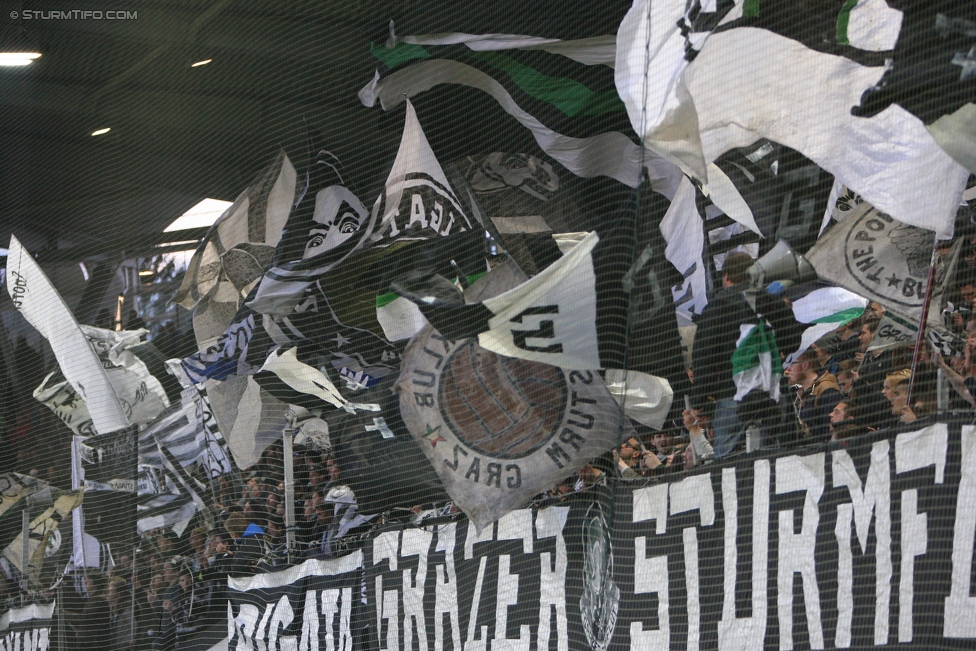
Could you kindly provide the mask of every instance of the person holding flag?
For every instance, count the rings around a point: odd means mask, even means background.
[[[774,403],[779,401],[779,376],[783,373],[778,347],[794,351],[799,344],[801,328],[790,309],[782,299],[762,291],[750,290],[748,270],[755,262],[747,253],[733,252],[726,256],[722,269],[722,287],[711,297],[698,325],[692,359],[696,377],[691,398],[692,407],[699,411],[711,399],[715,401],[714,429],[715,433],[714,449],[716,458],[726,457],[737,452],[745,441],[746,425],[739,417],[739,405],[755,389],[763,389]],[[747,298],[747,291],[755,302],[755,308]],[[753,402],[753,395],[746,402]],[[745,354],[750,350],[757,354]]]

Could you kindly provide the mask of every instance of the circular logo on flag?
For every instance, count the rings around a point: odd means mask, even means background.
[[[633,432],[627,420],[597,371],[566,369],[521,358],[500,355],[479,346],[476,340],[449,340],[429,326],[412,340],[404,352],[401,374],[395,386],[404,424],[428,460],[455,504],[465,512],[479,529],[565,478],[592,459],[611,449]]]
[[[439,404],[443,420],[459,440],[479,453],[502,459],[514,459],[528,456],[543,446],[555,436],[562,421],[567,400],[567,383],[562,369],[542,363],[499,355],[482,348],[471,339],[456,348],[445,362],[438,389]]]
[[[934,243],[934,232],[902,223],[866,204],[861,204],[848,219],[856,220],[846,234],[844,249],[845,263],[848,271],[858,284],[868,292],[868,296],[877,295],[884,296],[886,302],[908,307],[920,307],[924,301],[927,277]]]

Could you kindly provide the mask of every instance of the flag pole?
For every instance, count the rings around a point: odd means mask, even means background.
[[[290,408],[286,414],[287,423],[282,433],[284,472],[285,531],[286,535],[286,546],[289,565],[295,551],[295,501],[293,455],[293,443],[292,439],[298,415]]]
[[[911,408],[913,401],[918,366],[920,359],[920,351],[924,344],[925,330],[932,298],[934,285],[936,264],[939,251],[939,241],[936,237],[933,247],[924,301],[918,329],[918,333],[912,359],[906,404]]]
[[[22,547],[21,588],[25,593],[29,591],[29,549],[30,519],[29,512],[33,496],[26,497],[26,504],[22,512]]]

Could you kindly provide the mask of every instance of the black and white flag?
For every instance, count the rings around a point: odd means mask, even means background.
[[[410,433],[430,461],[449,494],[479,529],[528,501],[631,435],[632,427],[597,373],[590,371],[572,371],[535,361],[499,355],[483,348],[474,339],[449,340],[430,327],[412,340],[404,354],[403,368],[396,387],[400,400],[400,411]]]
[[[7,261],[7,289],[15,306],[38,332],[48,340],[65,378],[84,403],[92,422],[93,429],[102,435],[127,428],[129,421],[103,365],[91,344],[58,292],[30,254],[12,234]]]
[[[807,254],[807,258],[814,267],[819,277],[867,298],[889,306],[908,317],[919,319],[923,307],[935,240],[935,232],[903,223],[880,211],[867,202],[862,202],[838,224],[829,230]]]
[[[172,301],[194,311],[194,331],[199,345],[204,346],[224,331],[245,296],[271,263],[283,229],[293,205],[297,179],[296,170],[282,150],[272,162],[237,198],[210,229],[191,259],[180,288]]]
[[[708,165],[729,150],[766,138],[800,152],[883,211],[904,223],[933,230],[945,237],[951,236],[956,206],[969,173],[937,144],[920,119],[900,106],[893,105],[870,118],[851,115],[863,92],[878,84],[885,72],[884,56],[862,40],[846,45],[838,41],[839,16],[830,3],[803,5],[787,2],[686,2],[682,0],[637,0],[618,30],[615,81],[633,125],[647,147],[662,154],[700,181],[711,181]],[[891,22],[884,1],[862,6],[864,14],[877,14],[879,23]],[[917,188],[940,188],[939,192],[919,192]],[[872,15],[857,18],[871,23]],[[889,48],[895,44],[889,31]]]
[[[446,336],[453,339],[477,336],[482,347],[500,354],[572,369],[601,369],[597,317],[596,275],[594,269],[593,252],[600,239],[594,231],[573,247],[570,252],[529,280],[513,289],[477,304],[453,308],[425,307],[429,300],[422,293],[413,295],[430,322]]]

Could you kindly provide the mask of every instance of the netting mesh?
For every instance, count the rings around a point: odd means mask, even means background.
[[[0,14],[0,234],[6,244],[0,304],[0,650],[208,650],[538,649],[969,648],[976,637],[974,369],[976,274],[974,99],[976,12],[965,2],[615,2],[493,3],[419,2],[241,4],[173,1],[77,7],[44,2],[13,3]]]

